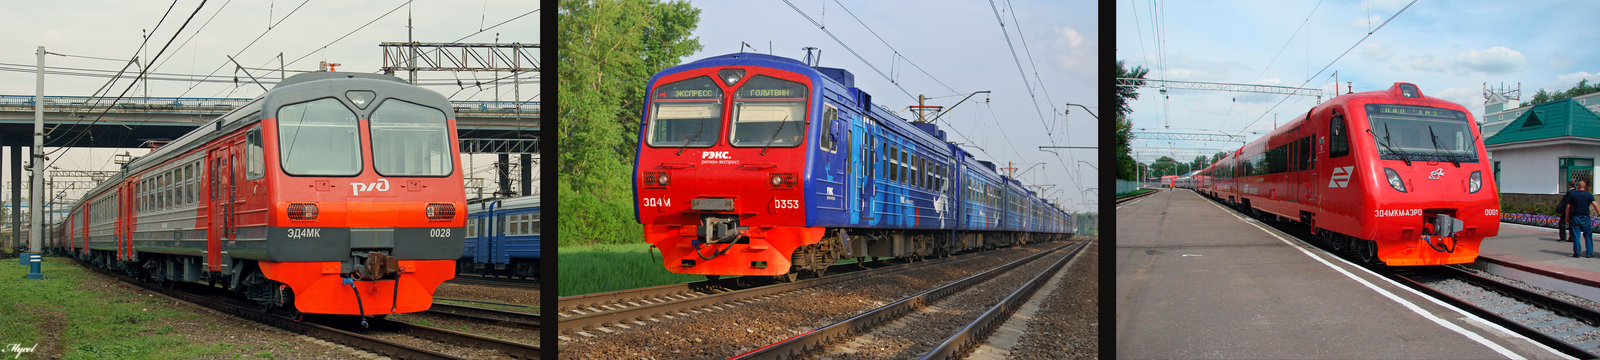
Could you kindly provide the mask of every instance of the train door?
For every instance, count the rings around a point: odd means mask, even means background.
[[[882,160],[882,144],[878,135],[879,127],[875,119],[868,116],[864,116],[862,137],[869,140],[861,142],[864,146],[863,155],[867,159],[863,162],[866,169],[862,172],[861,201],[861,206],[863,210],[860,214],[860,219],[865,221],[869,224],[876,224],[877,204],[875,200],[877,183],[883,168],[886,164]]]
[[[861,220],[863,191],[864,187],[863,176],[866,165],[867,159],[863,137],[862,118],[858,115],[849,115],[850,123],[846,138],[848,142],[847,147],[849,156],[846,157],[847,165],[847,180],[849,184],[846,188],[849,223],[856,224]]]
[[[1303,189],[1302,183],[1306,180],[1303,168],[1301,168],[1302,160],[1307,154],[1303,154],[1300,144],[1302,127],[1297,127],[1287,132],[1289,141],[1286,143],[1285,147],[1288,153],[1287,165],[1289,172],[1289,182],[1287,198],[1290,203],[1298,203],[1301,198],[1301,193]],[[1291,211],[1296,211],[1297,206],[1290,205]]]
[[[230,148],[226,144],[210,150],[206,159],[209,191],[207,212],[208,248],[223,249],[222,242],[234,240],[231,233],[230,201],[231,195],[228,190],[231,186]]]

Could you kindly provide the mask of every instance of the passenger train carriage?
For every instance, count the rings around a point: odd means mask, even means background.
[[[437,285],[453,276],[463,248],[465,192],[455,159],[459,159],[453,109],[442,95],[384,75],[322,72],[294,75],[260,97],[124,166],[121,172],[88,193],[72,210],[66,242],[70,254],[95,265],[158,281],[204,282],[242,293],[266,307],[305,313],[364,315],[417,312],[429,308]]]
[[[852,73],[842,69],[814,67],[792,59],[753,53],[739,53],[712,57],[664,70],[649,81],[634,175],[637,220],[645,225],[646,240],[661,250],[668,271],[687,274],[780,276],[782,280],[795,280],[801,272],[817,275],[843,257],[922,257],[999,244],[1070,237],[1075,229],[1070,216],[1035,196],[1017,181],[997,175],[992,164],[975,162],[969,153],[951,144],[933,124],[907,122],[892,111],[873,104],[871,95],[855,87]]]
[[[1397,82],[1387,90],[1345,94],[1317,106],[1201,171],[1212,184],[1201,191],[1248,213],[1301,223],[1338,249],[1349,249],[1367,261],[1395,266],[1453,264],[1474,262],[1483,239],[1499,234],[1498,193],[1477,127],[1469,111],[1457,104],[1423,95],[1417,85]]]
[[[458,263],[458,273],[491,276],[504,276],[538,280],[540,272],[540,196],[525,196],[513,198],[491,200],[468,205],[472,208],[468,216],[464,253]]]

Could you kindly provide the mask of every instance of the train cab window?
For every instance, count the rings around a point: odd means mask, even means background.
[[[715,144],[722,131],[722,90],[711,78],[702,76],[659,86],[654,92],[648,122],[647,145],[658,147],[709,147]]]
[[[1329,158],[1343,157],[1349,154],[1349,137],[1347,125],[1344,116],[1336,113],[1330,120],[1329,151]]]
[[[372,114],[369,125],[375,171],[384,176],[443,176],[453,172],[453,146],[445,114],[438,109],[395,99],[385,100]]]
[[[293,175],[352,176],[361,173],[362,165],[356,116],[341,102],[333,97],[283,106],[277,110],[280,165],[286,173]]]
[[[249,130],[246,135],[247,153],[247,180],[251,180],[263,177],[265,169],[261,129],[259,127]]]
[[[837,120],[837,110],[832,104],[824,104],[824,111],[821,124],[822,125],[819,137],[819,145],[820,149],[831,152],[837,152],[838,137],[832,131]]]
[[[806,106],[806,88],[803,84],[762,75],[755,75],[741,85],[735,94],[728,140],[733,147],[796,147],[803,141],[807,117]]]

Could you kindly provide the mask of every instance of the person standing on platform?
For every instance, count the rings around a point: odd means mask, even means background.
[[[1565,214],[1571,217],[1573,235],[1571,239],[1574,243],[1574,258],[1581,256],[1593,258],[1593,240],[1591,231],[1590,215],[1594,213],[1600,213],[1600,208],[1597,208],[1594,197],[1587,190],[1585,181],[1577,181],[1574,191],[1568,193],[1567,198],[1568,207]],[[1585,241],[1577,242],[1580,233]]]
[[[1574,188],[1574,180],[1569,180],[1567,184],[1567,191],[1559,201],[1555,208],[1555,212],[1557,213],[1559,218],[1558,227],[1558,240],[1564,242],[1576,237],[1568,237],[1571,232],[1571,225],[1569,216],[1566,213],[1566,208],[1568,205],[1568,197]]]

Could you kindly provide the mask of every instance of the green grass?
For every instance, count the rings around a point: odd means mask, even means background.
[[[661,261],[660,252],[649,249],[650,243],[616,245],[564,246],[559,248],[559,296],[568,296],[703,280],[705,276],[668,273]]]
[[[0,313],[0,342],[30,346],[39,342],[45,335],[47,324],[59,324],[57,341],[65,359],[92,359],[111,358],[134,359],[165,359],[215,357],[235,346],[228,344],[192,344],[157,319],[191,319],[196,315],[166,309],[165,300],[126,294],[113,295],[82,289],[80,283],[91,274],[60,257],[46,256],[43,263],[44,280],[26,280],[27,268],[13,262],[0,264]],[[51,346],[40,344],[39,351]]]

